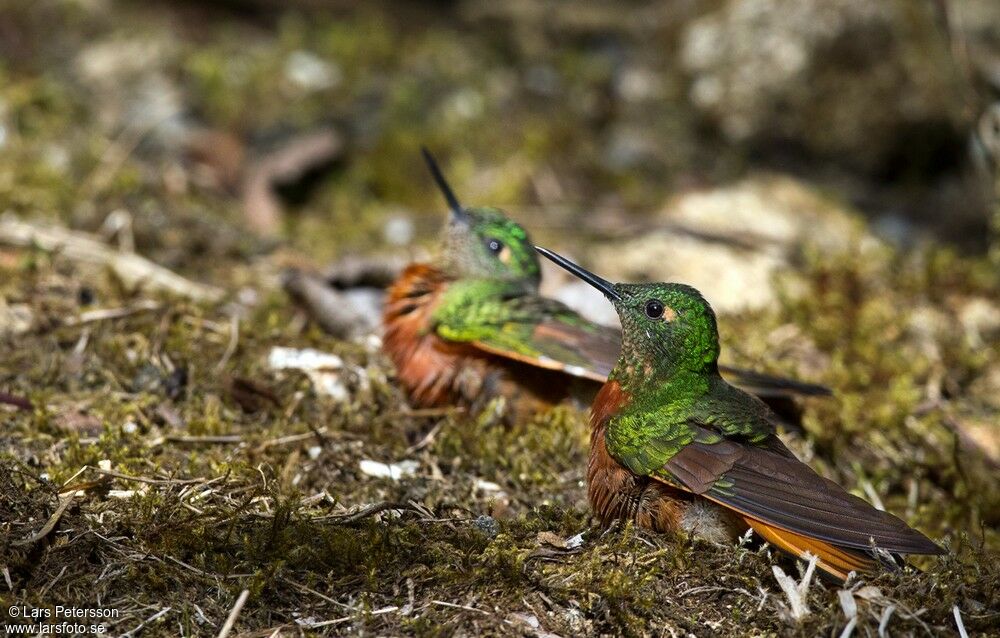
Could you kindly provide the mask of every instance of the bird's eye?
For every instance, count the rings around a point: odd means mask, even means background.
[[[490,237],[485,240],[485,244],[489,251],[494,254],[499,254],[504,248],[504,244],[499,240],[495,238]]]
[[[648,300],[645,306],[645,315],[651,319],[660,319],[664,314],[665,308],[662,302],[656,299]]]

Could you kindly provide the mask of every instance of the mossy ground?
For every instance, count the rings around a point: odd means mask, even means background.
[[[216,635],[241,591],[251,592],[235,626],[241,635],[271,635],[274,630],[335,635],[838,635],[846,623],[834,584],[815,583],[809,593],[810,616],[790,621],[770,566],[796,571],[795,563],[755,544],[723,547],[621,527],[605,532],[591,526],[583,486],[587,430],[585,413],[565,406],[509,429],[489,416],[450,411],[413,412],[393,383],[391,368],[371,343],[337,341],[307,322],[275,285],[281,265],[304,254],[316,260],[380,245],[383,222],[404,203],[414,210],[420,237],[432,237],[441,208],[416,159],[418,144],[451,149],[453,179],[487,201],[514,201],[540,175],[554,175],[572,191],[558,227],[540,224],[539,235],[569,243],[563,229],[589,198],[613,191],[636,210],[655,207],[684,168],[708,154],[684,113],[634,111],[617,117],[657,123],[674,145],[642,170],[598,168],[596,138],[609,133],[604,101],[613,72],[583,34],[557,47],[531,28],[501,43],[379,8],[349,20],[265,14],[267,26],[217,13],[112,3],[118,23],[83,3],[48,1],[11,16],[36,49],[0,65],[0,115],[7,135],[0,161],[0,209],[93,231],[112,210],[130,211],[137,250],[186,276],[225,288],[226,302],[196,303],[126,286],[106,270],[33,249],[0,248],[0,299],[32,314],[28,332],[0,336],[0,391],[31,397],[33,411],[0,408],[0,558],[2,605],[112,607],[122,611],[110,631],[123,634],[168,607],[140,635]],[[733,362],[803,375],[833,387],[836,397],[806,403],[803,435],[791,435],[791,444],[812,466],[861,495],[869,484],[888,508],[948,547],[948,557],[913,561],[924,570],[866,578],[881,594],[859,600],[857,635],[876,635],[884,617],[892,635],[955,634],[955,605],[971,635],[1000,635],[1000,469],[967,438],[970,430],[996,433],[1000,391],[998,328],[967,310],[972,302],[1000,299],[997,261],[934,245],[907,251],[866,247],[831,255],[803,248],[798,268],[806,285],[789,283],[776,308],[722,318],[724,350]],[[287,222],[282,250],[245,232],[238,200],[219,184],[202,185],[190,160],[149,133],[118,161],[111,152],[129,132],[102,120],[141,78],[163,76],[182,94],[183,119],[254,141],[331,121],[351,134],[348,153]],[[319,395],[307,377],[267,366],[272,346],[313,347],[342,356],[346,401]],[[142,40],[156,55],[130,57],[105,86],[79,77],[80,53],[94,44]],[[301,48],[338,61],[344,77],[337,86],[307,93],[282,76],[288,55]],[[541,78],[524,83],[517,66],[541,55],[573,100],[548,100]],[[367,476],[360,460],[416,460],[417,472],[398,480]],[[76,322],[88,310],[136,309],[119,318]],[[65,497],[79,490],[53,528],[33,543]],[[713,165],[718,179],[744,160],[735,154]],[[514,158],[491,171],[473,170],[483,158]],[[560,540],[582,533],[583,546],[566,550]]]

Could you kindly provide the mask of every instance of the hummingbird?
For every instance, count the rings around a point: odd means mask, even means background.
[[[678,283],[613,284],[554,252],[538,246],[540,253],[601,292],[613,303],[622,323],[621,355],[591,405],[591,439],[587,473],[588,500],[598,519],[606,526],[616,519],[630,519],[640,526],[661,532],[708,530],[715,539],[750,528],[773,545],[799,558],[812,553],[822,571],[843,581],[851,571],[871,571],[878,564],[895,565],[899,554],[941,554],[944,550],[898,518],[869,504],[799,461],[776,435],[776,415],[759,399],[727,382],[719,373],[719,343],[716,316],[697,289]]]
[[[495,397],[503,397],[511,408],[506,416],[514,421],[569,398],[587,406],[612,370],[620,352],[621,334],[618,329],[592,323],[559,301],[539,295],[541,265],[527,231],[496,207],[462,207],[428,149],[421,149],[428,166],[451,211],[439,256],[430,263],[414,263],[407,267],[388,289],[383,315],[383,349],[395,365],[398,377],[413,403],[424,408],[462,403],[478,409]],[[789,405],[791,396],[830,394],[826,388],[742,369],[721,366],[722,372],[737,384],[777,404]]]

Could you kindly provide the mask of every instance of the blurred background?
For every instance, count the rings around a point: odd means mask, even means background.
[[[786,234],[810,214],[820,219],[812,234],[825,235],[828,209],[859,211],[875,234],[898,246],[936,240],[981,253],[988,248],[1000,135],[1000,5],[990,0],[802,1],[761,0],[630,2],[621,7],[599,2],[355,2],[321,1],[118,2],[111,0],[6,1],[0,14],[0,136],[3,208],[19,213],[46,214],[81,230],[109,229],[108,214],[125,211],[138,250],[171,267],[195,269],[199,258],[260,255],[280,239],[316,260],[429,240],[438,231],[443,207],[418,157],[419,144],[437,151],[463,200],[504,206],[548,241],[565,236],[565,244],[633,235],[668,222],[697,227],[704,208],[731,209],[747,220],[716,219],[712,228],[685,228],[712,235],[732,221],[743,234]],[[684,192],[711,194],[686,206]],[[774,203],[779,212],[753,209]]]

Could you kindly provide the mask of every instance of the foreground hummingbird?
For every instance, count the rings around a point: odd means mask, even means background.
[[[880,511],[799,461],[775,434],[775,415],[763,402],[726,382],[719,374],[719,345],[715,313],[696,289],[678,283],[612,284],[553,252],[539,247],[538,252],[602,292],[614,305],[622,324],[622,350],[616,365],[594,400],[591,418],[591,443],[587,477],[589,503],[605,526],[615,519],[631,519],[641,526],[665,533],[685,529],[718,540],[748,526],[769,542],[799,558],[811,553],[818,558],[817,566],[836,578],[845,579],[850,571],[869,571],[878,563],[895,566],[894,554],[941,554],[944,550],[891,514]]]
[[[540,261],[525,229],[496,208],[464,208],[455,196],[429,151],[422,151],[436,183],[445,196],[451,212],[439,257],[432,263],[410,264],[389,289],[383,316],[383,348],[397,368],[398,378],[415,404],[426,407],[465,403],[477,408],[499,395],[515,407],[509,414],[515,420],[571,397],[588,405],[618,358],[621,341],[619,330],[590,322],[561,303],[539,295]],[[823,387],[724,366],[721,371],[739,385],[771,401],[788,404],[790,396],[829,394]]]

